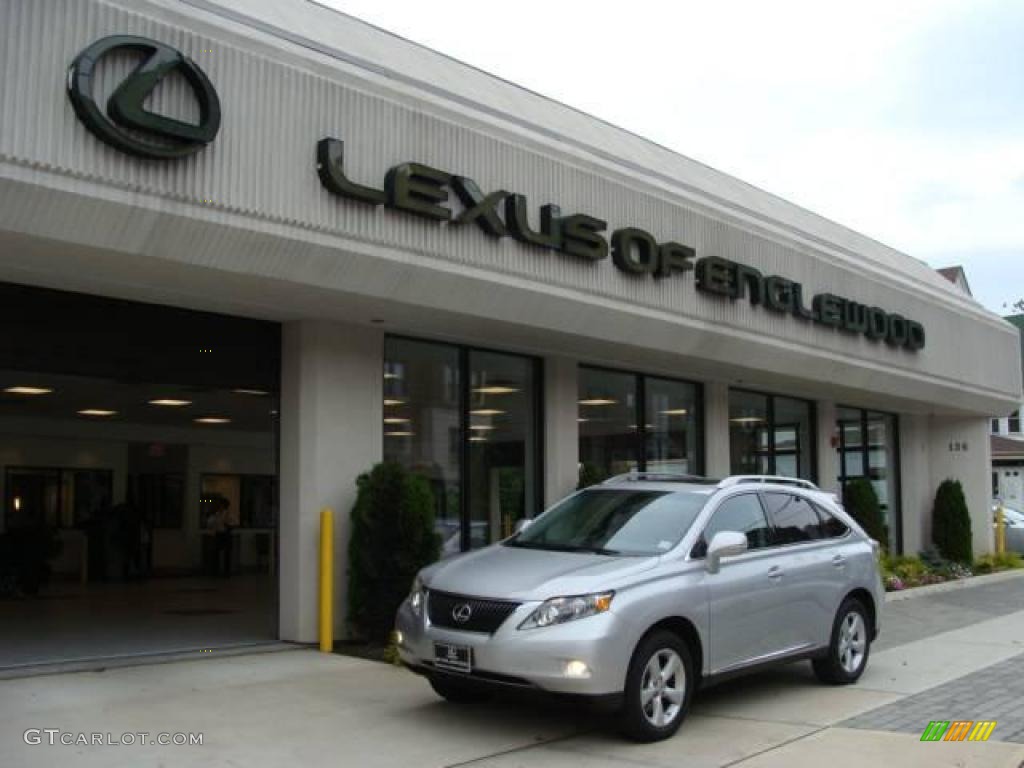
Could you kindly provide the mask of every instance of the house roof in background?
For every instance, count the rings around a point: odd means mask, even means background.
[[[990,436],[992,457],[994,459],[1000,459],[1017,458],[1024,459],[1024,440],[1019,440],[996,435]]]
[[[973,296],[964,268],[960,265],[942,268],[936,270],[939,274],[951,283],[962,289],[969,295]]]

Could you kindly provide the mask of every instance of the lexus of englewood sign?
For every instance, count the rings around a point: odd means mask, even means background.
[[[618,228],[606,239],[607,222],[581,212],[563,216],[557,204],[540,205],[538,230],[529,225],[529,205],[525,195],[498,190],[485,194],[472,179],[413,162],[399,164],[387,171],[382,190],[353,182],[345,174],[343,141],[326,137],[317,143],[317,170],[323,186],[331,192],[373,206],[382,206],[458,227],[474,224],[494,239],[509,236],[524,243],[594,262],[610,257],[617,268],[627,274],[663,278],[695,270],[698,291],[733,300],[743,299],[777,313],[916,352],[926,346],[925,328],[904,316],[828,293],[812,296],[809,307],[800,283],[716,256],[697,257],[695,248],[675,242],[658,242],[650,233],[635,227]],[[102,141],[123,152],[150,159],[177,159],[197,152],[214,140],[220,125],[220,105],[215,88],[196,63],[165,43],[134,36],[111,36],[95,42],[76,57],[68,70],[68,95],[80,120]],[[200,105],[197,125],[148,112],[143,103],[161,81],[174,71],[182,73]],[[112,52],[125,50],[143,53],[143,59],[114,91],[104,109],[95,99],[93,91],[97,62]],[[457,214],[445,205],[452,190],[463,207]]]
[[[387,171],[382,189],[361,185],[347,178],[344,167],[344,142],[335,138],[324,138],[317,144],[317,170],[323,186],[333,193],[373,206],[381,205],[438,222],[461,226],[474,224],[494,238],[510,236],[521,242],[595,262],[611,257],[616,267],[627,274],[663,277],[695,270],[697,289],[707,294],[736,300],[745,299],[768,310],[820,325],[913,351],[923,349],[927,340],[923,325],[906,317],[829,293],[815,294],[808,305],[802,284],[777,275],[766,276],[757,269],[716,256],[697,258],[695,248],[675,242],[659,243],[649,232],[633,227],[617,229],[606,239],[607,222],[579,212],[564,217],[556,204],[539,206],[539,229],[533,229],[528,222],[529,203],[524,195],[498,190],[485,194],[472,179],[417,163],[401,163]],[[464,208],[457,215],[446,205],[452,190]]]

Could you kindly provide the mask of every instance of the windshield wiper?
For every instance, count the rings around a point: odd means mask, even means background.
[[[534,549],[546,551],[553,551],[577,553],[590,553],[611,556],[620,555],[621,551],[599,547],[578,545],[531,542],[525,542],[518,539],[513,539],[505,542],[506,546]]]

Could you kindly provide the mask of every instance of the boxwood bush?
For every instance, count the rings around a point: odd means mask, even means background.
[[[933,519],[932,538],[940,555],[946,559],[958,563],[971,564],[973,560],[972,532],[969,513],[961,482],[949,479],[940,484],[936,496],[933,509]]]
[[[393,462],[383,462],[357,479],[357,499],[351,511],[351,531],[348,556],[348,621],[354,638],[376,642],[386,642],[393,627],[396,611],[407,594],[418,570],[437,560],[440,554],[440,538],[435,529],[435,502],[428,481]]]
[[[846,483],[844,490],[844,507],[870,537],[878,541],[883,552],[888,551],[888,531],[877,493],[871,482],[865,478],[856,478]]]

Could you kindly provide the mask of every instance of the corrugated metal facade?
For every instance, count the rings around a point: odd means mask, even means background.
[[[387,78],[205,12],[202,3],[118,3],[89,0],[9,0],[0,10],[0,168],[37,172],[158,201],[250,222],[263,233],[284,238],[339,238],[385,248],[437,265],[484,270],[496,284],[516,278],[550,291],[553,286],[591,301],[609,301],[618,313],[661,311],[678,319],[681,329],[708,334],[708,343],[727,339],[730,332],[759,334],[805,350],[949,384],[961,383],[994,398],[1017,398],[1021,386],[1014,330],[930,278],[921,277],[922,265],[879,245],[858,264],[848,242],[870,243],[838,236],[831,247],[821,235],[829,223],[801,235],[798,225],[807,212],[776,222],[737,203],[730,209],[720,193],[703,199],[686,177],[673,189],[653,168],[654,155],[617,165],[600,152],[588,153],[577,136],[562,146],[545,132],[502,121],[493,110],[473,116],[465,106]],[[641,226],[661,241],[674,240],[696,247],[699,256],[718,255],[802,282],[807,294],[830,291],[919,320],[928,328],[928,347],[917,354],[844,335],[740,302],[719,301],[696,293],[692,275],[658,281],[624,275],[607,260],[595,265],[507,240],[495,241],[474,228],[455,229],[337,198],[320,186],[314,164],[315,143],[326,135],[344,139],[349,177],[379,187],[387,167],[409,159],[472,177],[485,192],[500,188],[528,195],[532,207],[556,202],[565,214],[584,212],[609,221],[609,227]],[[194,58],[216,86],[224,118],[218,138],[198,155],[174,162],[143,161],[104,146],[77,121],[65,92],[66,69],[76,52],[109,34],[136,34],[166,42]],[[303,276],[283,249],[261,250],[254,245],[246,271],[278,280],[319,280],[325,287],[358,291],[359,278],[340,249],[330,274]],[[194,110],[189,88],[169,78],[152,108],[187,118]],[[46,229],[3,188],[0,192],[0,224],[35,233]],[[181,259],[210,267],[233,268],[197,241]],[[100,92],[110,92],[131,63],[127,58],[106,66]],[[760,194],[718,173],[716,185],[734,188],[734,199]],[[382,46],[401,46],[394,39],[372,29]],[[178,233],[180,247],[188,244],[188,233]],[[417,57],[423,50],[402,42]],[[636,169],[646,161],[651,173]]]

